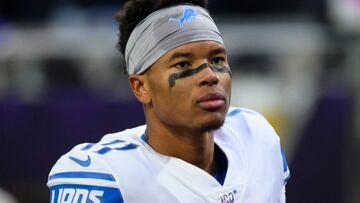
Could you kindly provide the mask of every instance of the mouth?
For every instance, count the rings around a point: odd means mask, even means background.
[[[199,107],[204,110],[211,111],[217,110],[225,106],[226,104],[226,98],[223,94],[219,93],[209,93],[211,94],[207,94],[199,98],[200,99],[196,102]]]

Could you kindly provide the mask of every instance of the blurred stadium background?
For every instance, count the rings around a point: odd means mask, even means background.
[[[291,1],[229,0],[217,1],[211,0],[210,9],[224,36],[229,53],[230,64],[234,74],[233,83],[232,104],[254,109],[262,113],[273,124],[282,140],[283,147],[287,154],[292,176],[287,186],[287,201],[291,203],[360,203],[360,0],[295,0]],[[0,203],[48,203],[47,174],[56,160],[76,144],[83,142],[96,142],[106,133],[118,131],[144,123],[142,109],[132,95],[122,70],[123,60],[115,48],[118,30],[113,18],[114,14],[124,4],[123,0],[59,0],[1,0],[0,7],[0,187]]]

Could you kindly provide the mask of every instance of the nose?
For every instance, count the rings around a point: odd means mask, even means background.
[[[219,82],[219,75],[215,72],[214,72],[212,68],[208,65],[208,67],[203,70],[201,74],[201,76],[199,80],[199,85],[202,86],[208,86],[217,85]]]

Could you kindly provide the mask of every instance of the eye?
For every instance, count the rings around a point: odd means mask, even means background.
[[[213,64],[222,64],[225,60],[225,58],[223,57],[216,57],[212,59],[211,59],[210,63]]]
[[[176,68],[185,69],[189,66],[190,63],[186,61],[181,61],[183,62],[176,63],[175,66]]]

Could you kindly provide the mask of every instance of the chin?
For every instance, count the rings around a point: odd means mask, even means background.
[[[220,128],[224,123],[225,119],[223,118],[224,119],[219,119],[207,122],[203,124],[199,127],[199,130],[203,132],[212,131],[214,131]]]

